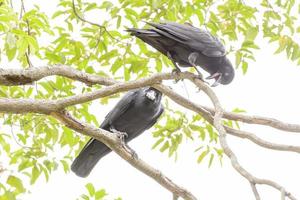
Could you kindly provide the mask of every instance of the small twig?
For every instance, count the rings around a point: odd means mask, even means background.
[[[285,200],[285,197],[286,193],[283,187],[281,190],[281,200]]]
[[[3,172],[7,171],[6,170],[3,166],[2,162],[0,162],[0,176]]]
[[[256,187],[255,183],[250,182],[251,187],[254,195],[256,199],[256,200],[260,200],[261,199]]]
[[[178,200],[179,198],[179,196],[173,193],[173,200]]]
[[[104,30],[108,35],[111,38],[116,41],[120,43],[127,44],[122,41],[118,39],[112,35],[110,33],[105,26],[89,21],[80,16],[76,10],[76,8],[74,0],[72,0],[72,8],[75,15],[80,21],[84,22],[97,27]]]

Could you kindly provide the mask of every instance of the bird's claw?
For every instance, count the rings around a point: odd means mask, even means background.
[[[110,131],[116,134],[117,134],[117,135],[124,143],[125,138],[129,136],[128,135],[126,132],[122,132],[112,128],[109,130],[112,130]]]
[[[127,136],[129,135],[125,132],[122,132],[112,128],[110,129],[113,133],[117,134],[117,135],[121,140],[122,145],[127,152],[129,152],[134,159],[137,159],[138,157],[137,153],[130,147],[125,143],[125,138],[129,137]]]
[[[202,74],[198,74],[196,78],[201,80],[203,82],[209,85],[209,82],[205,81]]]
[[[177,66],[176,68],[172,70],[172,74],[174,74],[176,76],[180,73],[181,73],[181,71]],[[178,79],[176,78],[175,81],[176,84],[180,79]]]

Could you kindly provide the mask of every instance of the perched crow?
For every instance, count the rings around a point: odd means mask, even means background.
[[[214,36],[205,30],[201,30],[188,24],[179,24],[174,22],[158,23],[146,23],[154,28],[146,29],[139,29],[131,28],[126,30],[132,34],[130,35],[136,36],[168,57],[172,61],[176,68],[176,69],[180,71],[177,64],[182,67],[194,67],[201,76],[202,76],[196,66],[200,66],[211,75],[206,79],[215,79],[215,83],[211,86],[215,86],[220,83],[225,85],[230,83],[234,77],[234,70],[230,61],[226,57],[226,52],[222,43]]]
[[[127,142],[131,140],[139,135],[154,125],[159,117],[163,113],[164,109],[161,103],[161,99],[162,95],[159,91],[154,88],[150,87],[146,87],[139,89],[133,90],[128,92],[107,115],[104,120],[100,127],[101,128],[113,132],[118,133],[122,132],[127,134],[125,141]],[[77,175],[81,177],[85,177],[89,175],[91,171],[100,159],[106,155],[111,151],[106,145],[95,139],[91,138],[87,144],[83,148],[79,154],[73,162],[71,166],[71,170]]]

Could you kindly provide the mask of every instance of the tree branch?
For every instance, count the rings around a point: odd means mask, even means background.
[[[223,148],[224,152],[231,161],[231,163],[234,169],[249,181],[250,183],[255,184],[261,184],[268,185],[280,191],[284,191],[284,195],[291,199],[292,200],[296,200],[296,199],[291,193],[287,192],[286,191],[284,187],[273,181],[265,179],[261,179],[254,176],[250,173],[243,167],[240,164],[236,156],[229,146],[227,142],[226,135],[226,131],[222,124],[222,119],[223,111],[222,107],[218,98],[212,90],[207,85],[200,81],[196,79],[190,79],[191,81],[207,94],[210,99],[213,103],[215,110],[214,120],[213,122],[214,126],[217,130],[219,133],[219,138],[222,149]]]
[[[213,125],[213,121],[214,119],[212,115],[208,112],[201,106],[192,102],[186,98],[178,94],[168,87],[165,86],[161,84],[158,84],[153,86],[163,93],[175,102],[180,105],[188,109],[200,114],[203,118]],[[230,134],[234,136],[242,138],[247,139],[262,147],[281,151],[289,151],[293,152],[300,153],[300,148],[299,146],[287,145],[277,144],[266,141],[249,132],[238,130],[225,126],[224,127],[229,135]]]
[[[104,85],[111,85],[116,83],[115,80],[107,77],[103,77],[96,75],[86,73],[65,65],[54,65],[50,66],[45,66],[36,68],[22,69],[6,69],[0,68],[0,84],[8,86],[19,85],[32,84],[34,82],[46,77],[56,75],[65,77],[82,82],[89,85],[97,84]]]
[[[54,112],[50,114],[68,127],[78,132],[92,137],[104,143],[121,157],[137,169],[153,179],[161,185],[168,190],[173,193],[174,196],[179,196],[187,200],[194,200],[198,199],[195,196],[185,189],[176,184],[170,179],[164,175],[161,172],[135,156],[124,147],[123,143],[120,138],[119,138],[114,134],[105,130],[98,128],[83,122],[80,122],[65,112]]]
[[[228,127],[224,126],[225,130],[226,128],[227,133],[244,139],[247,139],[260,146],[263,147],[274,150],[283,151],[288,151],[293,152],[300,153],[300,146],[289,145],[285,145],[273,143],[269,142],[258,137],[254,134],[249,132],[238,130]]]
[[[253,192],[256,199],[256,200],[260,200],[261,199],[256,187],[255,183],[252,183],[250,182],[251,187]]]
[[[98,84],[107,86],[115,84],[120,82],[116,81],[113,79],[83,72],[65,65],[53,65],[49,66],[45,66],[37,68],[23,69],[0,69],[0,85],[8,85],[6,86],[19,85],[32,84],[33,82],[49,76],[57,75],[65,77],[82,82],[88,85]],[[291,132],[296,132],[300,133],[300,125],[287,123],[272,118],[257,116],[253,116],[244,114],[240,114],[229,112],[224,111],[223,118],[240,121],[245,123],[263,125],[272,127],[281,130]],[[203,106],[192,103],[194,108],[196,106],[198,110],[201,110],[202,115],[214,115],[215,112],[213,108]],[[174,74],[170,74],[169,79],[179,78],[174,76]],[[167,80],[163,78],[156,81]],[[178,98],[174,95],[173,93],[173,98]]]
[[[31,83],[47,76],[58,75],[66,77],[83,82],[90,85],[93,84],[111,85],[108,87],[91,92],[57,100],[43,100],[21,99],[0,98],[0,112],[23,113],[31,112],[45,114],[50,114],[48,113],[59,111],[69,106],[85,102],[110,95],[115,94],[115,93],[149,85],[159,82],[163,80],[180,78],[193,77],[192,74],[187,73],[180,75],[169,74],[163,73],[154,75],[147,78],[136,80],[138,81],[130,81],[125,83],[121,83],[109,78],[105,78],[100,76],[85,73],[64,65],[56,65],[52,67],[31,68],[27,70],[19,69],[14,69],[0,70],[0,83],[7,85],[24,84]],[[213,116],[209,111],[214,112],[213,109],[198,105],[176,93],[168,87],[161,84],[155,84],[154,87],[155,87],[178,104],[183,106],[198,113],[209,122],[213,125]],[[284,145],[271,143],[262,139],[251,133],[230,128],[225,126],[226,131],[230,134],[241,138],[245,138],[263,147],[275,150],[286,151],[290,151],[300,153],[300,146]],[[227,113],[229,115],[234,117],[240,114]],[[240,115],[245,120],[248,117]]]
[[[224,113],[223,118],[227,118],[226,119],[239,121],[250,124],[254,124],[263,125],[275,128],[283,131],[294,132],[300,133],[300,125],[296,124],[292,124],[280,121],[276,119],[272,118],[265,117],[253,115],[240,114],[226,111],[224,111]],[[214,109],[204,106],[201,107],[214,114],[215,113]]]
[[[268,185],[280,191],[284,191],[285,196],[289,197],[290,199],[295,200],[295,197],[288,192],[279,184],[270,180],[262,179],[255,177],[247,171],[239,164],[236,156],[228,146],[226,138],[226,131],[231,134],[242,138],[246,138],[261,146],[276,150],[299,152],[299,147],[293,146],[288,146],[270,143],[265,141],[250,133],[229,128],[222,125],[223,110],[218,99],[212,90],[205,84],[201,81],[193,74],[188,72],[182,73],[160,73],[138,80],[121,83],[114,80],[84,73],[63,65],[51,67],[44,67],[25,70],[0,70],[0,82],[9,85],[20,85],[29,83],[47,76],[55,75],[59,75],[71,78],[89,84],[94,84],[98,83],[109,86],[102,89],[87,93],[73,96],[57,100],[50,100],[12,99],[4,98],[0,99],[0,112],[10,112],[14,113],[33,112],[48,114],[52,113],[57,118],[62,117],[60,120],[65,122],[66,116],[61,114],[61,110],[69,106],[82,103],[93,100],[120,92],[146,86],[154,86],[177,103],[202,115],[208,122],[212,123],[220,134],[220,142],[225,154],[229,157],[234,168],[251,183],[256,184],[263,184]],[[162,80],[170,80],[173,79],[188,79],[196,85],[208,95],[214,104],[215,109],[212,109],[197,105],[172,91],[170,88],[159,84]],[[261,117],[247,118],[247,116],[228,112],[227,117],[235,118],[242,121],[254,123],[255,122],[265,125],[279,127],[284,130],[298,129],[297,125],[285,124],[277,120]],[[89,126],[86,124],[76,127],[67,120],[67,124],[73,129],[84,134],[85,131],[92,134],[90,129],[84,129]],[[159,179],[165,179],[164,187],[169,187],[172,182],[158,172],[154,173],[152,171],[149,176],[153,177],[160,177]],[[143,163],[135,167],[142,171],[147,168],[140,168]],[[118,147],[108,145],[118,153]],[[131,160],[127,161],[134,165],[135,162]],[[103,142],[108,143],[104,137]],[[82,124],[75,121],[78,124]],[[89,135],[93,137],[94,135]],[[182,196],[182,194],[177,196]]]

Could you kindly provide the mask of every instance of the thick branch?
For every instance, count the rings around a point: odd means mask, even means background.
[[[32,84],[33,82],[49,76],[57,75],[65,77],[82,82],[88,84],[92,84],[111,85],[117,82],[112,79],[103,77],[96,75],[85,73],[68,66],[64,65],[54,65],[52,66],[45,66],[36,68],[22,69],[0,69],[0,84],[10,86],[15,85],[19,85]]]
[[[77,104],[92,100],[114,94],[118,92],[124,91],[153,84],[162,80],[172,78],[173,74],[158,74],[145,79],[141,79],[137,81],[130,81],[126,83],[121,83],[115,84],[111,86],[88,93],[77,95],[63,99],[57,100],[42,100],[24,99],[20,99],[0,98],[0,112],[21,113],[33,112],[35,113],[48,114],[52,112],[56,112],[61,110],[68,106]],[[213,124],[213,119],[212,115],[200,106],[196,104],[176,93],[168,87],[161,84],[156,84],[154,86],[174,101],[179,104],[189,109],[201,114],[207,121]],[[262,139],[251,133],[234,129],[227,127],[225,127],[228,133],[241,138],[245,138],[263,147],[275,150],[287,151],[300,152],[300,147],[296,146],[288,145],[284,145],[271,143]],[[50,73],[67,73],[66,69],[61,70],[58,68],[54,68],[56,69]],[[97,79],[98,75],[93,78],[87,78],[90,80],[103,82],[103,79]],[[78,73],[72,73],[68,76],[76,77],[81,79]],[[190,77],[190,73],[182,74],[182,78],[183,76]],[[45,75],[45,69],[42,69],[40,75]],[[71,72],[74,68],[70,68]]]
[[[128,162],[134,167],[145,174],[152,178],[165,188],[174,194],[174,196],[179,196],[187,200],[194,200],[198,199],[195,196],[185,189],[176,184],[158,170],[154,168],[135,156],[125,148],[122,141],[114,134],[104,130],[95,127],[86,123],[78,121],[71,116],[65,112],[55,112],[50,114],[63,123],[68,127],[80,133],[93,137],[107,145],[109,147],[121,157]]]
[[[97,84],[109,86],[119,82],[113,79],[96,75],[86,73],[64,65],[54,65],[52,66],[46,66],[37,68],[21,69],[0,69],[0,85],[8,85],[6,86],[17,85],[32,84],[33,82],[49,76],[57,75],[65,77],[85,83],[89,85]],[[263,125],[272,127],[280,130],[292,132],[300,132],[300,125],[296,124],[291,124],[280,121],[276,119],[258,116],[253,116],[244,114],[240,114],[229,112],[224,111],[223,118],[240,121],[246,123]],[[211,108],[204,106],[197,105],[198,109],[202,110],[201,114],[210,112],[213,115],[215,111]],[[175,79],[176,77],[172,75],[172,78],[168,77],[168,79]],[[160,81],[164,79],[159,79],[156,81]]]

